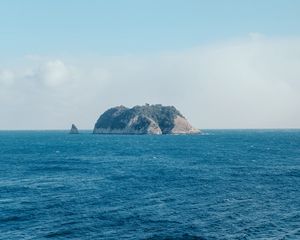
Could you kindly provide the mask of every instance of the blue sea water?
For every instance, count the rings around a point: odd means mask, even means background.
[[[0,239],[7,240],[32,239],[300,239],[300,130],[206,130],[203,135],[147,136],[97,135],[87,132],[77,135],[71,135],[63,131],[0,131]]]

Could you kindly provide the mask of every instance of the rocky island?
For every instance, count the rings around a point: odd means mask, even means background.
[[[95,134],[193,134],[200,133],[200,130],[193,127],[191,125],[183,115],[173,106],[162,106],[161,104],[151,105],[147,104],[143,106],[136,106],[132,108],[128,108],[124,106],[120,106],[111,108],[106,111],[100,116],[95,125],[93,132]]]

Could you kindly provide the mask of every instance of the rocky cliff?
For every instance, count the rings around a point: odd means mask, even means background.
[[[163,106],[159,104],[153,105],[147,104],[143,106],[136,106],[132,108],[127,108],[123,106],[120,106],[109,109],[102,114],[99,118],[95,125],[93,133],[98,134],[192,134],[199,133],[199,130],[191,126],[184,116],[173,106]]]

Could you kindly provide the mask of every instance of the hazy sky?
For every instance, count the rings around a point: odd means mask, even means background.
[[[190,121],[194,126],[201,128],[300,128],[300,1],[294,0],[235,1],[167,0],[126,0],[96,0],[67,1],[57,0],[2,0],[0,7],[0,129],[68,129],[73,122],[81,129],[91,129],[100,114],[109,107],[122,104],[130,107],[146,103],[159,103],[176,106]]]

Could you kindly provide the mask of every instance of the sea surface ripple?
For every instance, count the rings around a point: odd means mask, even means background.
[[[63,131],[0,131],[0,240],[35,239],[199,239],[300,239],[300,130],[206,130],[203,135],[147,136],[95,135],[87,131],[77,135],[70,135]]]

